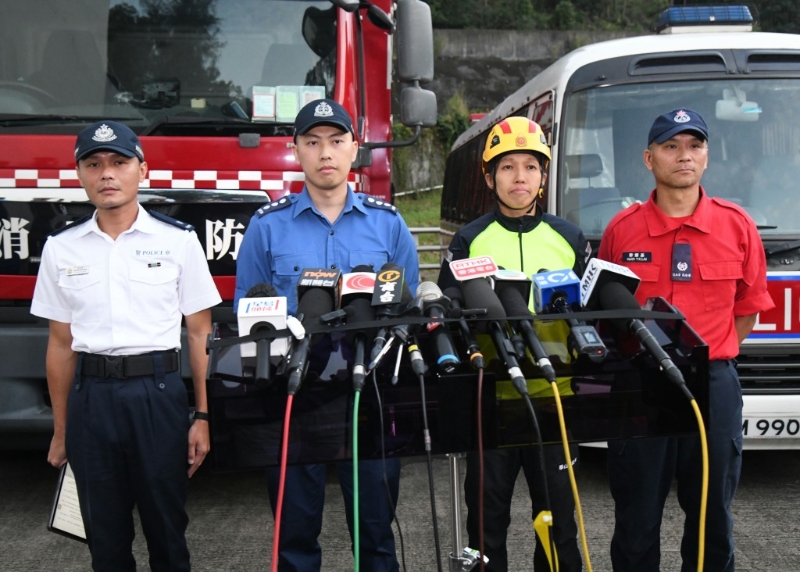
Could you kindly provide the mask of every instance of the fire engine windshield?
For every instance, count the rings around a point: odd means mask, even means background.
[[[336,63],[336,9],[329,1],[267,0],[28,0],[24,2],[3,2],[0,15],[0,133],[75,133],[89,120],[111,118],[126,122],[139,132],[173,134],[202,125],[213,125],[217,134],[230,134],[230,129],[259,125],[263,133],[292,123],[299,107],[310,100],[333,95]]]
[[[800,185],[800,108],[796,103],[800,98],[800,79],[753,79],[686,82],[654,83],[596,88],[571,94],[566,104],[563,148],[559,170],[558,191],[565,217],[581,226],[587,235],[599,236],[610,218],[622,208],[636,201],[646,201],[655,184],[652,175],[644,166],[643,155],[651,122],[660,113],[684,106],[699,112],[709,125],[709,165],[700,182],[709,195],[724,198],[742,206],[756,222],[764,237],[795,236],[800,232],[800,217],[796,215],[797,195]]]

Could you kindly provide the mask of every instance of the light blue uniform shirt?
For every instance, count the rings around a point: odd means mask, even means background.
[[[376,272],[387,262],[392,262],[405,270],[405,280],[412,294],[416,293],[419,279],[419,262],[415,243],[402,217],[393,206],[361,193],[355,193],[348,187],[346,203],[337,220],[332,224],[315,207],[306,188],[299,194],[288,195],[259,209],[250,221],[238,253],[234,309],[238,307],[238,302],[255,284],[268,283],[275,287],[279,295],[287,297],[288,313],[295,315],[297,307],[296,286],[301,272],[307,268],[337,269],[346,274],[359,265],[371,265]]]

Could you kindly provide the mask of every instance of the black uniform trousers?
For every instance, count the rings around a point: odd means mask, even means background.
[[[158,572],[181,572],[190,570],[189,554],[185,537],[188,519],[185,509],[188,485],[187,469],[189,414],[187,392],[179,371],[165,373],[161,352],[156,352],[153,375],[116,379],[92,377],[81,374],[82,355],[78,357],[77,371],[69,397],[66,433],[67,457],[75,476],[94,572],[127,572],[137,570],[131,549],[134,536],[133,507],[138,507],[142,527],[147,543],[151,570]]]
[[[485,568],[487,572],[508,572],[507,533],[510,522],[510,509],[515,484],[521,467],[526,478],[532,505],[532,520],[546,507],[539,447],[530,447],[490,450],[484,451],[484,552],[489,561]],[[577,543],[577,527],[574,516],[575,507],[562,445],[545,445],[545,462],[553,523],[550,530],[558,553],[560,572],[580,572],[583,566]],[[467,527],[470,547],[477,550],[479,546],[479,515],[478,511],[479,459],[477,452],[470,452],[467,456],[467,469],[465,481],[465,500],[468,508]],[[547,572],[550,568],[547,557],[537,535],[534,556],[534,571]],[[577,447],[571,446],[571,455],[577,458]]]
[[[682,572],[692,572],[697,568],[702,466],[700,436],[691,436],[609,441],[608,462],[610,489],[615,502],[615,527],[610,550],[613,570],[617,572],[646,572],[660,570],[660,532],[663,510],[673,479],[677,479],[677,495],[679,503],[685,514],[683,538],[681,544]],[[731,360],[709,361],[709,408],[706,428],[709,458],[709,480],[706,522],[704,570],[708,572],[731,572],[735,569],[732,506],[741,471],[742,431],[742,395],[738,376]]]

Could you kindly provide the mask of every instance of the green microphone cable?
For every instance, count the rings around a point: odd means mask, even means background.
[[[355,395],[353,408],[352,437],[353,480],[353,504],[354,536],[353,540],[354,544],[354,572],[359,572],[360,568],[360,533],[359,496],[358,453],[358,418],[361,390],[356,390]]]

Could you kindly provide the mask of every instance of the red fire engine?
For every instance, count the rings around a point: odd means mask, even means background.
[[[429,7],[419,0],[203,0],[150,2],[146,0],[34,0],[24,3],[5,3],[0,20],[0,353],[0,443],[24,444],[23,434],[50,435],[52,422],[46,392],[44,360],[48,326],[28,314],[42,248],[48,234],[93,211],[76,177],[73,149],[76,133],[92,122],[108,118],[128,124],[141,138],[151,170],[139,193],[142,205],[192,224],[197,231],[220,292],[227,304],[214,319],[231,319],[236,255],[249,218],[262,203],[302,189],[303,177],[291,151],[293,117],[305,103],[324,96],[341,102],[353,118],[361,149],[350,175],[354,189],[391,201],[390,148],[415,142],[421,128],[436,124],[436,96],[419,85],[433,76],[433,44]],[[392,141],[392,84],[398,80],[403,86],[397,102],[401,121],[417,131],[410,141]]]

